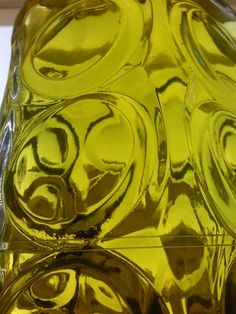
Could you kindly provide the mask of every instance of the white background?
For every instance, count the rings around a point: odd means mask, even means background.
[[[9,67],[10,58],[11,52],[10,43],[12,28],[12,26],[8,26],[4,25],[5,26],[0,26],[0,105],[2,102],[2,100],[6,83]]]
[[[19,9],[1,9],[0,7],[0,105],[1,105],[7,79],[10,59],[11,51],[11,35],[14,21]],[[2,0],[0,0],[1,3]]]
[[[0,9],[0,105],[1,105],[4,92],[8,74],[9,66],[11,51],[11,35],[14,21],[16,16],[18,12],[18,9]]]

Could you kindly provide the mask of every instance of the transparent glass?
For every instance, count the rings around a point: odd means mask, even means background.
[[[95,314],[236,314],[236,252],[235,248],[236,216],[236,13],[221,0],[27,0],[17,17],[12,38],[12,56],[8,82],[0,116],[0,300],[0,314],[56,314],[60,313]]]

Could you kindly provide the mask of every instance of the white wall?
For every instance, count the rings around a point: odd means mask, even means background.
[[[3,25],[5,26],[0,26],[0,105],[2,102],[2,100],[6,83],[7,78],[8,74],[9,66],[11,51],[10,41],[11,39],[12,26],[7,26]]]
[[[18,9],[0,9],[0,105],[1,105],[4,92],[8,73],[10,59],[11,49],[10,42],[11,40],[12,26],[14,22],[16,16],[18,12]]]

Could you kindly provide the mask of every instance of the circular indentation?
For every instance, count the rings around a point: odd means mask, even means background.
[[[5,199],[7,204],[7,209],[13,223],[21,232],[40,243],[49,245],[48,240],[62,240],[93,238],[108,232],[125,218],[139,200],[142,194],[149,184],[155,166],[153,148],[155,144],[155,134],[150,118],[140,104],[125,96],[117,94],[100,93],[87,95],[79,98],[75,101],[66,103],[49,115],[44,114],[34,127],[29,127],[22,136],[17,146],[18,148],[10,164],[4,186]],[[51,245],[60,245],[54,241]]]
[[[236,166],[236,134],[230,133],[225,137],[224,141],[225,141],[223,148],[225,157],[225,160],[230,168],[235,168]]]
[[[80,74],[86,71],[102,59],[112,47],[119,33],[122,20],[122,15],[120,9],[114,2],[102,1],[97,1],[96,5],[91,3],[85,6],[80,5],[80,10],[69,12],[65,15],[61,15],[49,25],[45,31],[40,34],[33,51],[33,62],[35,70],[43,77],[55,80],[67,79]]]
[[[235,98],[236,76],[235,66],[236,62],[236,42],[232,35],[217,21],[199,6],[195,3],[177,3],[172,8],[170,16],[170,21],[173,31],[173,36],[177,44],[179,49],[188,63],[188,66],[195,71],[197,75],[204,79],[207,89],[209,89],[220,97]],[[227,15],[224,19],[228,20]],[[227,92],[227,96],[223,91]]]
[[[28,291],[32,301],[36,303],[40,307],[44,302],[45,306],[49,301],[52,305],[54,303],[57,307],[63,306],[68,303],[73,297],[76,293],[77,277],[76,271],[69,269],[63,269],[61,270],[57,270],[49,272],[36,279],[34,283],[29,287]]]
[[[58,192],[57,188],[52,185],[46,185],[42,186],[42,185],[37,188],[34,191],[30,196],[28,202],[28,206],[29,212],[40,220],[44,220],[48,221],[55,220],[57,216],[64,204],[61,198],[58,194]]]
[[[222,128],[219,140],[221,151],[223,158],[227,166],[231,173],[235,171],[236,169],[236,123],[235,119],[230,118],[226,119],[225,119],[224,123],[223,123],[225,127]]]
[[[218,115],[214,120],[214,124],[212,127],[211,137],[212,139],[212,148],[215,155],[215,159],[219,161],[220,168],[228,182],[231,188],[231,191],[236,195],[236,135],[236,116],[224,113]]]
[[[236,173],[235,163],[236,157],[234,153],[236,150],[236,119],[235,115],[222,111],[215,110],[220,107],[218,103],[210,102],[198,106],[193,113],[190,126],[190,131],[195,162],[199,172],[199,176],[204,186],[206,187],[205,192],[209,198],[218,220],[219,224],[221,224],[230,232],[236,232]]]
[[[1,298],[1,308],[6,314],[24,310],[30,312],[40,311],[40,313],[73,313],[82,314],[86,313],[90,314],[97,313],[121,314],[154,313],[168,313],[167,309],[164,302],[154,290],[152,286],[143,276],[140,271],[120,257],[107,252],[92,252],[72,252],[60,254],[55,254],[50,257],[36,263],[33,267],[29,267],[25,273],[21,273],[19,276]]]
[[[31,45],[31,49],[23,61],[22,66],[22,74],[25,82],[29,88],[38,94],[54,98],[69,97],[79,95],[84,92],[96,88],[106,81],[112,79],[120,70],[124,75],[124,71],[128,71],[134,59],[135,64],[140,63],[145,53],[143,42],[144,22],[145,19],[142,7],[137,1],[130,1],[126,2],[118,0],[109,1],[105,0],[91,1],[83,0],[68,6],[58,14],[54,15],[37,34]],[[137,62],[137,51],[140,59]],[[140,49],[144,50],[140,53]]]

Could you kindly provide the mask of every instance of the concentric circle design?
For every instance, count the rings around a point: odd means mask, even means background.
[[[220,224],[222,224],[228,232],[236,234],[236,146],[236,118],[235,114],[216,109],[223,107],[214,102],[208,102],[200,105],[193,113],[190,126],[194,157],[197,165],[201,180],[206,187],[205,191],[210,200],[213,209]]]
[[[163,301],[150,284],[137,269],[135,269],[123,259],[117,256],[104,251],[96,252],[88,252],[78,253],[74,252],[61,254],[56,254],[44,260],[38,262],[26,272],[22,274],[5,293],[1,300],[1,308],[5,314],[16,313],[21,310],[38,313],[64,313],[91,314],[96,313],[123,314],[154,313],[163,314],[168,312]]]
[[[233,36],[224,28],[222,24],[211,16],[201,7],[197,4],[191,1],[186,2],[177,2],[174,4],[170,13],[170,24],[173,30],[173,36],[177,44],[179,49],[186,60],[188,65],[197,75],[207,82],[207,89],[222,98],[235,98],[236,76],[236,42]],[[229,19],[228,16],[224,16],[226,21]],[[229,94],[222,93],[223,90]]]
[[[133,55],[140,45],[144,30],[144,13],[138,1],[105,0],[93,1],[83,0],[78,1],[74,4],[66,7],[50,19],[42,29],[38,33],[31,45],[31,49],[23,61],[22,68],[22,73],[24,81],[29,88],[36,93],[47,97],[60,98],[69,98],[97,88],[103,83],[108,80],[124,67],[128,70],[127,63],[131,64]]]
[[[4,190],[8,213],[14,225],[23,233],[32,239],[46,245],[50,244],[44,240],[61,240],[93,238],[111,231],[114,226],[122,221],[126,215],[130,212],[148,185],[154,168],[154,153],[155,137],[150,118],[140,104],[124,95],[102,93],[83,96],[73,102],[69,102],[49,116],[42,116],[34,126],[27,129],[18,145],[18,150],[12,160],[5,181]],[[51,244],[59,245],[56,241]]]

